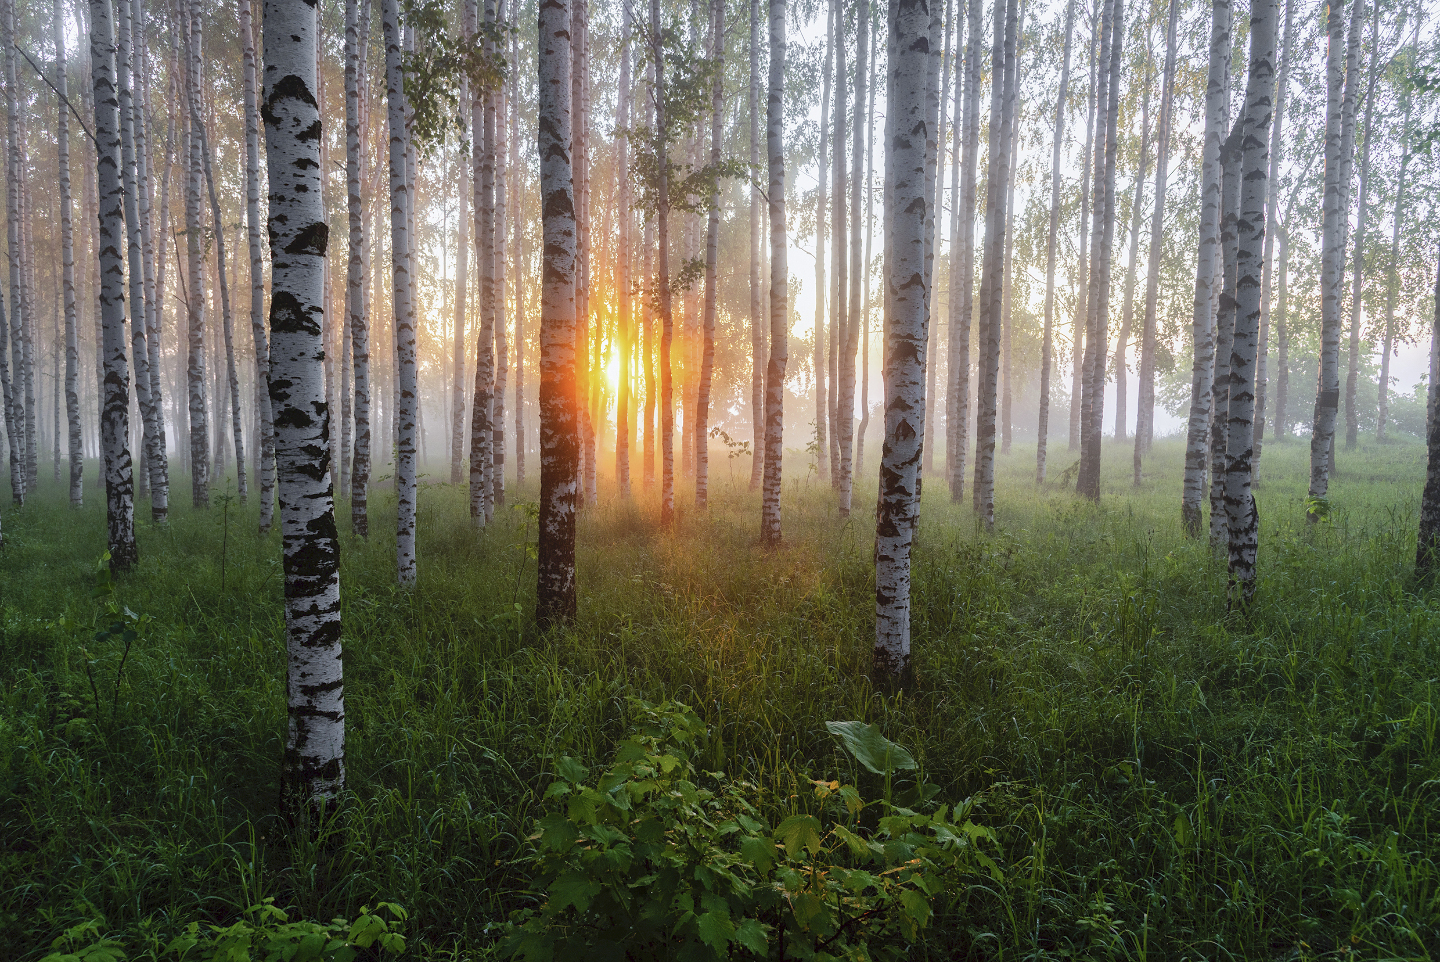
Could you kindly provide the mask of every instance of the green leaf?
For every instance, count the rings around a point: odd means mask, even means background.
[[[767,875],[775,863],[775,845],[769,839],[759,836],[752,836],[747,838],[741,843],[740,852],[743,859],[751,864],[760,875]]]
[[[905,748],[885,738],[877,726],[859,721],[828,721],[826,725],[827,730],[840,739],[846,750],[867,769],[873,773],[883,775],[890,774],[897,770],[915,770],[918,766],[916,760]]]
[[[776,835],[785,846],[788,854],[794,857],[803,849],[809,849],[812,854],[818,854],[822,846],[820,834],[821,825],[815,817],[807,815],[795,815],[786,819],[777,827]]]
[[[582,782],[588,774],[588,769],[570,756],[562,756],[555,762],[557,774],[562,778],[573,783]]]
[[[595,895],[599,893],[601,886],[598,882],[574,872],[568,872],[561,875],[549,888],[550,902],[549,908],[553,911],[558,911],[571,904],[580,912],[584,912]]]
[[[735,936],[735,927],[726,910],[720,909],[706,912],[698,918],[698,932],[702,941],[723,956],[730,942]]]
[[[767,927],[755,919],[745,919],[735,929],[733,940],[757,955],[766,956],[769,948]]]

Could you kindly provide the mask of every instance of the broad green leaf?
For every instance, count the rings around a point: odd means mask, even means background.
[[[574,783],[582,782],[588,774],[588,769],[576,760],[568,756],[562,756],[555,762],[557,774],[562,778]]]
[[[767,956],[769,946],[766,926],[754,919],[745,919],[735,929],[734,940],[744,947],[757,955]]]
[[[735,927],[726,910],[712,910],[700,915],[698,921],[698,932],[702,941],[723,956],[726,952],[729,943],[735,936]]]
[[[551,911],[558,911],[569,905],[573,905],[580,912],[584,912],[595,895],[599,892],[601,887],[598,882],[574,872],[568,872],[561,875],[549,888]]]
[[[752,865],[760,875],[768,875],[775,861],[775,844],[766,838],[759,836],[752,836],[745,839],[741,844],[740,853],[743,858]]]
[[[812,854],[818,854],[822,846],[820,833],[821,825],[817,819],[808,815],[795,815],[786,819],[777,827],[776,835],[784,844],[788,853],[794,858],[802,849],[809,849]]]
[[[828,731],[840,739],[842,744],[851,755],[872,773],[883,775],[899,770],[915,770],[918,766],[916,760],[905,748],[885,738],[877,726],[859,721],[830,721],[825,723]]]

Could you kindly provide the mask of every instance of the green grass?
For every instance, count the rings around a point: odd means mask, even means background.
[[[1131,487],[1129,446],[1110,444],[1099,507],[1033,481],[1033,447],[1001,459],[995,534],[980,533],[968,506],[951,507],[941,480],[928,480],[914,570],[916,690],[897,696],[874,691],[866,677],[873,635],[872,516],[839,519],[828,491],[793,480],[785,486],[784,547],[768,554],[757,547],[759,503],[719,465],[708,518],[683,507],[673,532],[658,528],[653,497],[584,512],[579,529],[580,620],[570,634],[538,640],[531,624],[534,576],[524,512],[505,508],[485,533],[470,528],[461,488],[434,484],[421,491],[418,588],[394,588],[393,492],[374,492],[371,542],[343,538],[349,798],[317,842],[289,839],[276,815],[285,714],[279,537],[254,534],[254,508],[230,507],[228,545],[222,555],[222,511],[174,510],[167,530],[140,524],[140,569],[116,582],[117,600],[152,620],[116,678],[122,645],[93,639],[95,564],[104,548],[103,498],[90,486],[84,512],[70,513],[61,487],[47,482],[22,512],[5,507],[0,574],[0,938],[6,958],[37,959],[64,927],[97,914],[137,959],[197,918],[222,923],[266,897],[322,920],[386,899],[406,906],[419,955],[485,955],[505,914],[536,899],[518,859],[558,755],[603,762],[624,730],[626,697],[676,698],[696,708],[712,730],[709,765],[762,785],[759,806],[775,814],[807,804],[810,777],[841,776],[875,790],[824,731],[827,719],[867,719],[913,751],[946,800],[977,799],[976,815],[1001,835],[1003,876],[943,901],[914,958],[1429,958],[1440,953],[1440,594],[1415,593],[1410,578],[1424,450],[1417,444],[1367,445],[1341,457],[1330,524],[1303,522],[1308,443],[1267,444],[1258,496],[1262,522],[1258,603],[1251,622],[1226,612],[1224,562],[1179,534],[1179,442],[1157,444],[1143,488]],[[1052,452],[1053,476],[1074,457]]]

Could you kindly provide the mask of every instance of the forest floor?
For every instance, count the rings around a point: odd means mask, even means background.
[[[768,553],[757,546],[759,498],[717,461],[708,517],[683,507],[673,531],[659,529],[652,496],[584,511],[579,526],[579,622],[569,634],[533,637],[533,484],[511,494],[488,531],[471,529],[463,488],[421,479],[418,587],[394,587],[393,492],[377,484],[369,543],[342,536],[348,791],[339,824],[320,842],[286,836],[275,813],[286,720],[279,536],[257,537],[254,508],[223,502],[202,513],[178,506],[167,529],[139,524],[140,567],[105,591],[103,501],[89,471],[84,512],[69,512],[61,485],[48,481],[21,512],[5,507],[0,603],[0,956],[38,960],[64,929],[91,919],[135,960],[154,956],[192,920],[226,925],[269,896],[301,918],[332,919],[384,899],[406,907],[411,950],[419,957],[483,957],[508,913],[537,900],[522,857],[561,754],[604,765],[624,734],[633,696],[686,702],[710,727],[703,768],[723,768],[755,784],[755,805],[773,817],[804,803],[815,778],[838,778],[877,793],[879,777],[860,771],[825,729],[826,720],[869,720],[914,754],[941,802],[969,799],[969,817],[994,829],[996,873],[939,899],[909,958],[1429,958],[1440,953],[1440,590],[1417,593],[1410,580],[1425,449],[1406,441],[1341,452],[1329,521],[1307,526],[1303,514],[1309,443],[1266,444],[1258,497],[1262,524],[1257,605],[1250,621],[1227,611],[1224,562],[1179,529],[1181,441],[1157,443],[1142,488],[1130,486],[1131,445],[1109,443],[1100,505],[1034,482],[1033,445],[999,459],[996,532],[979,531],[969,506],[951,507],[941,479],[927,480],[914,571],[914,690],[897,696],[873,690],[866,676],[873,639],[872,514],[839,519],[830,493],[797,471],[785,485],[784,547]],[[111,601],[137,616],[107,631]],[[1073,458],[1053,451],[1052,477]]]

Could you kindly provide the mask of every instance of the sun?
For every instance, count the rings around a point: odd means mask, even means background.
[[[619,366],[619,359],[617,354],[612,353],[605,367],[605,376],[612,393],[618,391],[620,375]]]

